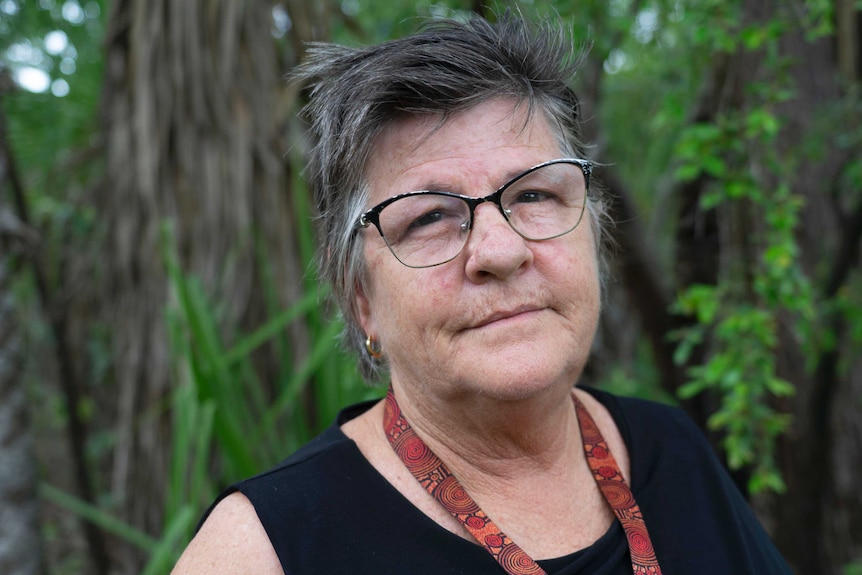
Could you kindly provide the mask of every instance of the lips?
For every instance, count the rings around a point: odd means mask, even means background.
[[[533,305],[526,305],[503,311],[498,311],[491,314],[476,322],[469,326],[470,329],[477,329],[498,321],[514,317],[522,314],[539,311],[544,308]]]

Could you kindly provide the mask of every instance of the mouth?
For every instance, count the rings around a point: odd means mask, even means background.
[[[523,306],[507,310],[499,311],[485,317],[479,321],[468,327],[471,329],[477,329],[485,327],[492,324],[504,322],[507,320],[514,319],[540,312],[543,308],[535,306]]]

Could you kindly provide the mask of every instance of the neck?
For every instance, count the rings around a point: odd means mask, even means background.
[[[569,388],[548,389],[526,398],[510,399],[493,398],[483,394],[457,393],[442,397],[425,392],[413,393],[394,382],[395,396],[404,415],[417,434],[450,468],[468,489],[492,480],[498,489],[501,481],[516,484],[522,479],[534,480],[539,473],[568,473],[583,456],[578,426]]]

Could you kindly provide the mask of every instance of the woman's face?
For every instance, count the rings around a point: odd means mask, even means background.
[[[597,257],[589,217],[585,216],[577,228],[564,236],[544,241],[527,241],[511,229],[495,205],[485,202],[476,208],[472,232],[461,253],[452,261],[436,267],[417,269],[405,267],[394,257],[373,225],[359,233],[365,233],[366,280],[357,297],[361,327],[380,342],[390,365],[392,384],[421,391],[446,394],[483,393],[502,399],[522,399],[553,385],[571,386],[577,379],[587,358],[596,327],[600,302]],[[435,130],[437,117],[413,117],[398,121],[380,135],[367,172],[371,193],[369,207],[401,192],[430,189],[445,190],[483,198],[526,168],[563,156],[543,114],[536,114],[526,123],[526,109],[503,99],[482,104],[451,118]]]

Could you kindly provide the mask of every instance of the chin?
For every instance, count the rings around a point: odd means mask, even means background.
[[[565,333],[551,338],[549,333],[538,333],[528,339],[487,351],[477,357],[483,357],[481,362],[471,362],[475,369],[484,368],[490,371],[489,376],[494,375],[494,379],[501,382],[508,381],[507,388],[531,390],[535,388],[542,389],[562,384],[569,386],[574,385],[587,360],[589,349],[584,349]]]

